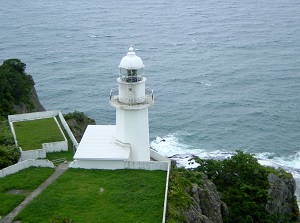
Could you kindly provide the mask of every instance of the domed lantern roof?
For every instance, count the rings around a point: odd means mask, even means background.
[[[140,57],[135,54],[134,49],[135,48],[131,47],[130,46],[129,51],[126,56],[123,57],[118,67],[120,68],[120,77],[122,81],[129,82],[137,82],[142,80],[143,71],[144,65]]]
[[[144,68],[144,65],[140,57],[136,55],[136,54],[133,47],[131,47],[130,46],[129,51],[126,56],[123,57],[119,65],[119,68],[128,69],[137,69]]]

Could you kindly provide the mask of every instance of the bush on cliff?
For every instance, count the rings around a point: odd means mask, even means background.
[[[88,117],[82,112],[77,111],[73,111],[75,112],[69,113],[64,115],[64,117],[68,124],[77,141],[80,142],[83,135],[88,125],[94,125],[96,124],[95,120]]]
[[[4,61],[0,68],[0,117],[6,117],[9,115],[16,113],[14,106],[18,105],[21,103],[25,104],[29,109],[33,109],[34,107],[30,100],[29,93],[32,87],[32,76],[25,74],[26,64],[21,62],[19,59],[9,59]]]
[[[294,193],[295,183],[291,175],[282,170],[277,170],[273,168],[260,165],[257,159],[252,155],[237,151],[236,155],[224,160],[205,160],[195,157],[194,160],[201,165],[194,169],[186,169],[173,167],[170,176],[168,203],[167,222],[173,223],[178,222],[184,223],[194,222],[203,223],[201,222],[248,223],[254,222],[263,223],[287,223],[298,222],[299,216],[299,212],[297,202]],[[276,193],[271,195],[269,191],[284,191],[282,197],[279,198]],[[276,175],[275,179],[279,182],[273,183],[269,181],[270,174]],[[209,186],[209,180],[216,186],[217,190],[211,190],[214,188]],[[208,207],[216,207],[210,210]],[[276,209],[282,209],[281,211]]]
[[[269,172],[276,172],[276,170],[269,167],[265,167],[259,164],[257,159],[250,154],[243,153],[242,151],[237,151],[237,154],[228,159],[220,160],[204,160],[197,158],[194,159],[201,165],[195,169],[198,171],[204,172],[208,177],[216,186],[218,191],[220,192],[221,198],[227,205],[229,209],[229,216],[223,221],[228,223],[231,222],[249,223],[254,222],[268,223],[279,222],[294,222],[295,220],[290,217],[292,216],[276,214],[278,213],[271,214],[266,211],[265,207],[269,197],[268,192],[270,185],[268,179]]]
[[[1,169],[14,164],[17,163],[20,156],[20,152],[18,148],[15,145],[13,137],[9,128],[7,120],[2,120],[4,121],[0,121],[0,169]]]

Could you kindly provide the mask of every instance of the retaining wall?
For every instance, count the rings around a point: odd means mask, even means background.
[[[64,128],[68,134],[70,138],[70,139],[77,150],[78,144],[78,143],[72,132],[69,127],[63,116],[61,112],[59,110],[58,115],[62,124]]]
[[[68,142],[66,141],[58,141],[60,142],[43,143],[42,145],[42,149],[37,149],[33,150],[23,151],[20,146],[21,158],[22,161],[29,159],[35,159],[42,158],[46,158],[46,153],[51,152],[68,151]]]
[[[163,216],[162,223],[165,223],[166,219],[167,210],[168,196],[169,181],[171,168],[171,161],[169,161],[168,164],[167,174],[166,179],[166,183],[165,192],[164,203]]]
[[[136,169],[153,170],[160,170],[167,171],[168,169],[168,162],[159,162],[155,161],[145,162],[127,161],[125,161],[124,164],[124,168],[132,169]]]
[[[54,117],[58,115],[59,113],[59,111],[58,110],[54,110],[52,111],[48,111],[38,112],[28,113],[13,115],[9,115],[8,118],[9,122],[23,121],[30,120],[46,118]]]
[[[34,150],[24,151],[20,148],[21,156],[21,160],[43,158],[45,158],[47,152],[52,152],[67,151],[68,149],[68,143],[63,131],[61,127],[56,118],[56,116],[58,116],[62,124],[62,125],[68,134],[75,147],[77,148],[78,144],[78,143],[75,138],[63,116],[60,110],[54,110],[52,111],[48,111],[28,113],[15,115],[9,115],[8,117],[9,125],[15,141],[15,143],[18,147],[18,143],[16,137],[15,131],[13,126],[13,122],[32,120],[38,119],[49,118],[53,117],[55,120],[64,138],[64,141],[46,143],[42,144],[42,148]]]
[[[154,170],[159,170],[168,171],[168,163],[170,162],[158,162],[156,161],[144,162],[126,161],[118,160],[74,160],[69,166],[70,168],[74,168],[95,169],[112,169],[110,170],[119,169],[135,169]]]
[[[54,164],[48,160],[43,160],[29,159],[10,166],[5,168],[1,170],[0,171],[0,178],[2,178],[8,175],[13,174],[19,171],[33,166],[34,167],[47,167],[54,168]]]
[[[46,158],[46,150],[44,149],[36,149],[34,150],[22,151],[21,147],[19,147],[20,149],[21,155],[20,160],[23,161],[28,160],[26,159],[31,159]]]

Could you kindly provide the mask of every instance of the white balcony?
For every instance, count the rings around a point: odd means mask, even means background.
[[[121,98],[119,96],[119,89],[117,88],[112,88],[110,94],[110,101],[109,103],[114,107],[122,109],[132,110],[136,110],[146,108],[152,106],[154,102],[154,98],[153,89],[146,88],[144,97],[136,98],[131,97]]]

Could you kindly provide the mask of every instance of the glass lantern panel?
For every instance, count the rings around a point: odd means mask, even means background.
[[[137,75],[138,75],[142,76],[143,74],[143,68],[139,68],[141,69],[137,69]]]
[[[127,70],[127,73],[128,77],[138,76],[137,75],[137,70],[135,69],[131,69]]]
[[[127,76],[127,70],[123,68],[120,68],[120,75],[123,76]]]

